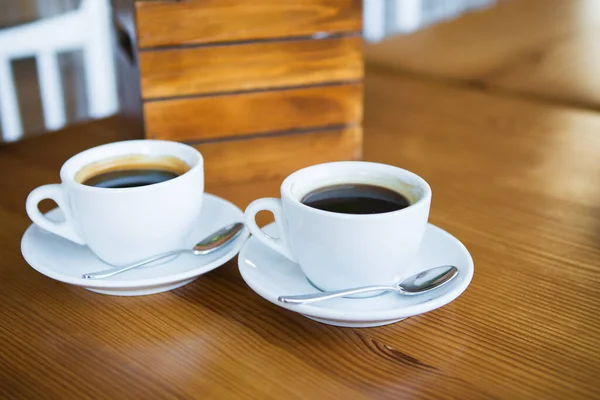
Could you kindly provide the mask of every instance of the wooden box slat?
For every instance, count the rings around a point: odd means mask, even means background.
[[[361,10],[363,0],[183,0],[179,1],[169,0],[135,1],[138,47],[143,48],[198,43],[208,43],[302,36],[311,36],[316,33],[360,32],[362,27]]]
[[[206,180],[209,185],[228,184],[263,179],[279,178],[308,165],[330,161],[356,159],[362,155],[362,110],[363,48],[360,33],[362,25],[362,0],[113,0],[115,28],[120,48],[117,52],[122,112],[129,116],[142,137],[186,142],[198,147],[205,157]]]
[[[202,140],[262,133],[336,125],[359,124],[362,119],[362,83],[349,84],[260,92],[193,98],[176,99],[144,102],[145,127],[147,138],[183,141]]]
[[[361,158],[362,131],[359,125],[342,129],[309,133],[280,135],[272,137],[266,137],[201,144],[194,146],[202,152],[205,159],[205,177],[207,185],[219,185],[269,179],[285,176],[294,171],[309,165],[325,162],[355,159]]]
[[[357,36],[330,39],[250,43],[236,46],[215,46],[195,48],[178,48],[163,50],[143,51],[139,53],[142,97],[148,99],[186,95],[273,88],[304,85],[336,81],[358,80],[363,78],[362,38]]]

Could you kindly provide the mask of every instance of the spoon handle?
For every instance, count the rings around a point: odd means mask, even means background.
[[[399,288],[392,286],[367,286],[357,288],[347,289],[302,295],[281,296],[277,299],[281,302],[291,304],[305,304],[341,297],[377,291],[397,291]]]
[[[191,251],[187,249],[179,249],[160,254],[143,260],[136,263],[121,267],[117,267],[101,271],[83,274],[82,277],[84,279],[101,279],[113,276],[124,272],[168,257],[174,255]]]

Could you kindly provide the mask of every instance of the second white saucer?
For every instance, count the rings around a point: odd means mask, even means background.
[[[81,246],[46,231],[32,223],[25,233],[21,242],[21,249],[24,259],[37,271],[55,280],[83,287],[94,292],[113,295],[129,296],[153,294],[171,290],[189,283],[199,276],[220,266],[233,258],[239,251],[249,234],[246,227],[238,238],[224,248],[205,256],[196,256],[189,254],[183,254],[159,265],[132,270],[106,279],[91,280],[81,278],[82,273],[104,270],[112,267],[95,256],[87,246]],[[217,196],[205,194],[201,214],[197,222],[195,231],[189,238],[189,248],[199,240],[223,226],[236,222],[243,221],[243,213],[237,206]],[[55,221],[65,220],[60,209],[55,209],[45,214]]]
[[[460,241],[450,234],[432,224],[428,224],[419,252],[407,275],[438,266],[450,264],[459,268],[459,275],[449,284],[422,295],[412,296],[403,296],[396,293],[390,293],[368,298],[339,298],[316,303],[295,305],[282,303],[277,300],[279,296],[315,293],[319,292],[309,282],[298,265],[290,261],[267,247],[253,237],[248,240],[240,252],[238,260],[240,273],[248,285],[259,295],[272,303],[320,322],[332,325],[348,327],[373,327],[397,322],[407,317],[424,313],[443,306],[457,298],[468,286],[473,276],[474,268],[473,261],[468,251]],[[278,237],[277,225],[271,224],[263,228],[269,236]]]

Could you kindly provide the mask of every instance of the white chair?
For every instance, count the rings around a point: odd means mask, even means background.
[[[91,118],[101,118],[115,113],[118,107],[116,80],[112,54],[111,15],[109,0],[82,0],[79,9],[64,14],[22,25],[0,30],[0,116],[4,141],[15,141],[22,137],[23,132],[10,60],[28,57],[36,57],[45,125],[48,130],[60,129],[66,123],[64,99],[57,56],[59,52],[71,51],[82,49],[89,114]]]
[[[363,0],[363,36],[367,42],[377,42],[389,35],[411,33],[428,25],[457,16],[468,10],[483,8],[494,4],[496,0]]]

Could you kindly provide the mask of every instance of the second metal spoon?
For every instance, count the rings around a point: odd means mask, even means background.
[[[195,255],[204,255],[209,254],[225,246],[238,237],[244,228],[244,224],[238,222],[222,228],[208,236],[199,242],[191,249],[179,249],[157,255],[143,260],[133,264],[121,267],[117,267],[101,271],[84,274],[82,276],[83,279],[101,279],[113,276],[150,263],[156,261],[175,255],[183,253],[191,253]]]
[[[458,275],[458,269],[454,266],[446,265],[426,270],[406,278],[399,283],[394,285],[370,286],[311,294],[302,295],[282,296],[278,298],[279,302],[294,304],[305,304],[341,297],[377,291],[395,291],[405,295],[414,295],[424,293],[437,288],[448,283]]]

